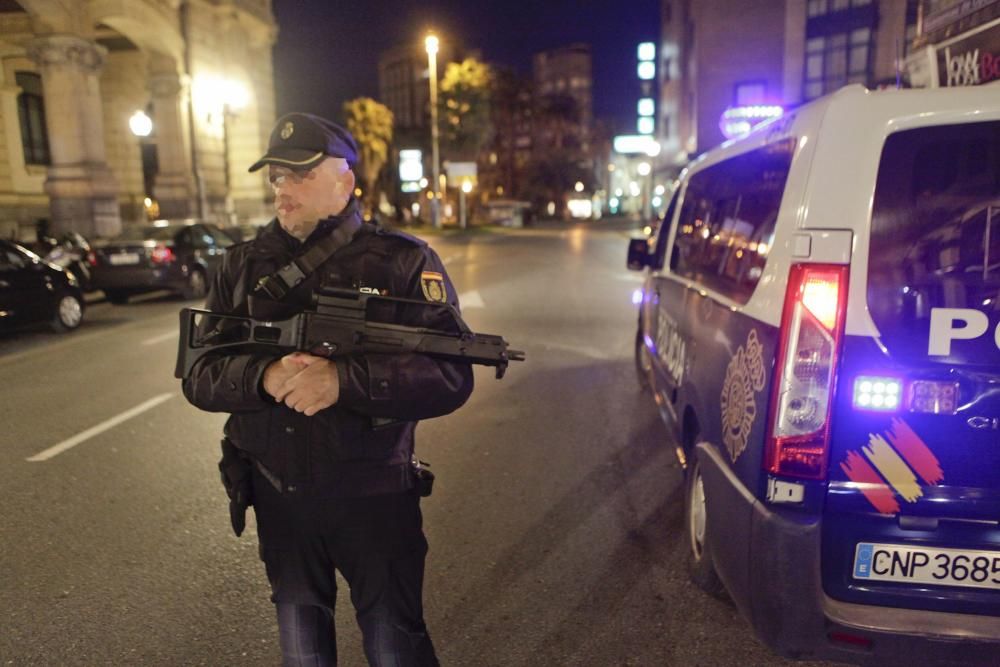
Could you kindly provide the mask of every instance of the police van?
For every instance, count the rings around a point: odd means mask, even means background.
[[[686,480],[685,521],[692,577],[708,591],[726,591],[762,641],[786,657],[835,659],[866,664],[997,664],[1000,659],[1000,85],[961,89],[870,91],[855,85],[798,109],[700,157],[683,172],[655,239],[634,239],[629,246],[628,268],[645,271],[635,346],[638,370],[677,440]]]

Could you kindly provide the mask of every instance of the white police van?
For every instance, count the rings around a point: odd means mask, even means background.
[[[707,590],[726,590],[764,644],[789,657],[838,659],[869,664],[1000,664],[1000,85],[960,89],[878,91],[852,86],[808,105],[700,157],[684,171],[654,243],[636,238],[629,247],[629,267],[646,271],[635,350],[641,379],[650,386],[664,419],[678,436],[678,455],[686,469],[685,513],[693,578]]]

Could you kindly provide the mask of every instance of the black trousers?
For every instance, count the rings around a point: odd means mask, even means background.
[[[260,553],[272,590],[272,601],[276,604],[282,653],[286,665],[335,665],[337,661],[333,613],[337,593],[335,569],[347,580],[369,665],[381,667],[437,666],[438,662],[423,619],[422,588],[427,543],[423,533],[418,495],[409,492],[366,497],[318,500],[282,494],[254,470],[254,506],[257,519]]]

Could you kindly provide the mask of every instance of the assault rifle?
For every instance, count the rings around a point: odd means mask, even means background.
[[[183,308],[180,313],[180,340],[175,374],[176,378],[186,378],[197,361],[207,354],[225,350],[242,351],[301,351],[326,358],[368,353],[392,353],[415,352],[450,361],[495,367],[497,379],[504,377],[509,361],[524,361],[525,352],[508,349],[508,344],[501,336],[473,333],[452,305],[331,288],[324,288],[313,294],[313,307],[293,315],[279,302],[254,303],[251,296],[250,316],[216,314],[205,309]],[[440,330],[392,323],[413,308],[430,308],[438,310],[433,320],[442,322]]]

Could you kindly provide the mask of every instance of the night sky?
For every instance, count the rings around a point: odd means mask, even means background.
[[[443,41],[459,34],[466,50],[479,49],[485,61],[511,66],[530,76],[532,53],[581,41],[591,44],[594,81],[594,114],[625,125],[633,124],[639,91],[635,71],[637,43],[657,40],[659,29],[659,0],[582,1],[552,0],[547,2],[452,0],[371,0],[367,2],[335,0],[272,0],[280,34],[274,48],[275,80],[278,114],[300,109],[339,119],[342,102],[362,95],[378,97],[377,62],[381,51],[414,39],[418,44],[432,27]]]

